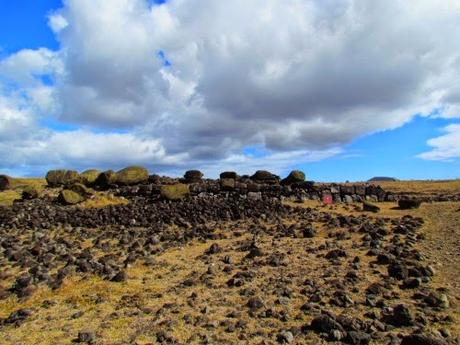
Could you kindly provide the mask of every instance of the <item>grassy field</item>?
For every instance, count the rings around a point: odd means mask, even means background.
[[[376,182],[375,184],[379,185],[385,190],[390,191],[396,193],[406,193],[437,194],[456,194],[460,193],[460,178],[455,180],[426,180],[396,181]]]
[[[13,201],[21,198],[21,195],[24,188],[28,186],[33,186],[39,191],[43,191],[46,185],[46,180],[42,178],[14,178],[13,181],[12,188],[6,191],[0,192],[0,205],[7,206],[12,205]]]

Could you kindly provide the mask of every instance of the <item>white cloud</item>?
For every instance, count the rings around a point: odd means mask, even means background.
[[[0,76],[20,85],[16,89],[29,104],[16,109],[26,109],[29,119],[46,138],[39,141],[46,147],[58,138],[79,136],[104,148],[105,139],[130,157],[142,160],[157,159],[165,168],[195,164],[222,166],[239,155],[244,146],[263,145],[269,152],[266,159],[243,161],[240,166],[263,163],[279,169],[273,157],[280,160],[294,153],[303,157],[312,153],[318,159],[326,157],[338,147],[364,134],[395,128],[409,121],[417,114],[430,114],[435,109],[444,109],[443,117],[459,117],[458,76],[460,72],[460,51],[457,40],[460,35],[460,3],[456,0],[384,1],[346,0],[254,0],[214,1],[171,0],[158,7],[145,0],[65,0],[62,8],[49,16],[49,24],[59,40],[60,51],[26,49],[0,61]],[[50,114],[61,121],[85,128],[82,132],[60,134],[39,128],[37,119]],[[72,153],[79,152],[75,144],[71,150],[58,151],[52,160],[72,163],[81,160]],[[93,152],[84,147],[81,152],[91,154],[101,163],[116,162],[109,149]],[[122,148],[141,137],[150,155]],[[123,130],[126,141],[109,133],[114,130]],[[52,85],[43,82],[43,76],[55,81]],[[95,129],[109,134],[88,134]],[[0,119],[0,126],[6,126],[6,120]]]
[[[427,152],[418,155],[418,157],[423,159],[430,160],[436,160],[445,161],[460,157],[460,124],[452,124],[444,128],[445,134],[441,136],[428,140],[427,144],[433,148],[433,149]]]

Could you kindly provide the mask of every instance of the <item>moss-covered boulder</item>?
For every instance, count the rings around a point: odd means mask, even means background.
[[[113,170],[110,170],[100,173],[93,184],[96,188],[104,190],[109,188],[115,185],[116,179],[116,174]]]
[[[221,178],[220,181],[220,185],[222,190],[227,191],[232,191],[235,189],[236,183],[235,179],[231,178]]]
[[[238,177],[237,173],[233,171],[225,171],[220,174],[220,179],[235,179],[235,181]]]
[[[280,180],[279,176],[276,175],[264,170],[257,170],[255,174],[250,177],[251,180],[257,183],[262,184],[278,184]]]
[[[13,179],[10,177],[6,175],[0,175],[0,191],[2,191],[10,189],[12,186]]]
[[[25,186],[22,191],[22,200],[30,200],[38,198],[40,195],[40,193],[38,189],[34,186],[28,185],[29,186]]]
[[[115,178],[115,183],[118,185],[134,185],[144,183],[148,181],[149,177],[148,170],[142,167],[138,166],[131,166],[121,170],[116,173]]]
[[[52,170],[47,173],[46,178],[46,179],[48,186],[52,187],[56,187],[72,185],[72,184],[80,182],[80,176],[77,171],[69,170],[65,170],[61,169],[63,170]]]
[[[305,173],[299,170],[293,170],[295,171],[291,171],[289,175],[286,178],[282,180],[282,184],[288,185],[291,184],[304,182],[306,177],[305,178]]]
[[[77,193],[71,190],[65,189],[60,192],[60,193],[58,197],[58,202],[64,205],[74,205],[84,201],[86,199],[78,193]]]
[[[80,195],[85,198],[94,194],[93,191],[88,188],[84,185],[80,183],[76,183],[68,187],[67,188],[67,189],[79,194]]]
[[[398,202],[398,204],[399,208],[404,210],[411,209],[415,209],[419,208],[422,202],[421,200],[417,199],[400,199]]]
[[[90,169],[85,171],[80,174],[81,178],[81,184],[82,182],[85,186],[89,187],[93,186],[97,179],[101,173],[101,171],[94,169]]]
[[[380,207],[368,201],[364,200],[363,203],[363,211],[377,213],[380,211]]]
[[[196,183],[201,181],[203,176],[204,176],[202,172],[198,170],[187,170],[184,175],[184,179],[186,183]]]
[[[189,187],[187,184],[178,183],[178,184],[169,185],[165,185],[161,186],[160,193],[161,191],[161,195],[164,199],[173,201],[182,199],[189,195],[190,192]]]

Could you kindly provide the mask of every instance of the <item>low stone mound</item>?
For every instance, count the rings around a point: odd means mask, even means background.
[[[115,178],[115,184],[120,185],[124,185],[126,186],[139,184],[147,182],[149,178],[148,170],[142,167],[138,166],[131,166],[121,170],[116,173]]]
[[[204,176],[202,172],[198,170],[187,170],[184,175],[184,179],[186,183],[196,183],[201,181],[203,176]]]
[[[190,193],[189,186],[185,184],[179,183],[178,184],[168,185],[161,186],[161,188],[160,192],[162,197],[167,200],[173,201],[180,200],[186,197]]]
[[[12,185],[12,178],[6,175],[0,175],[0,191],[2,191],[10,189]]]
[[[400,199],[398,202],[398,204],[399,208],[404,210],[411,209],[415,209],[419,208],[422,202],[421,200],[417,199]]]
[[[53,187],[67,186],[81,181],[81,178],[77,171],[60,169],[62,170],[52,170],[47,173],[46,179],[48,186]]]
[[[80,174],[81,180],[81,181],[84,185],[89,187],[93,185],[95,185],[94,184],[101,173],[101,171],[94,169],[90,169],[85,171]]]
[[[282,184],[287,185],[304,182],[306,177],[305,178],[305,173],[299,170],[293,170],[295,171],[291,171],[289,175],[284,179],[281,182]]]

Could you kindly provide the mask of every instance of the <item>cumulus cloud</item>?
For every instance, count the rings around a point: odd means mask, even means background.
[[[213,1],[170,0],[160,5],[144,0],[65,0],[62,7],[50,16],[49,23],[61,46],[55,53],[45,49],[21,51],[0,62],[0,75],[14,81],[26,92],[30,112],[51,114],[59,121],[76,124],[92,134],[91,129],[106,132],[107,141],[114,140],[111,131],[123,130],[134,139],[145,140],[155,164],[173,167],[197,164],[221,166],[241,155],[243,147],[261,145],[269,152],[264,160],[244,156],[241,165],[276,164],[274,158],[290,157],[305,161],[327,157],[339,147],[364,134],[395,128],[409,121],[417,114],[428,115],[435,109],[443,109],[442,116],[460,117],[458,78],[460,71],[460,52],[457,40],[460,35],[460,4],[457,0],[383,1],[345,0],[255,0]],[[48,142],[61,137],[83,136],[83,132],[60,134],[47,131]],[[80,152],[76,145],[59,154],[62,159],[79,160],[70,152]],[[147,158],[134,151],[118,147],[128,157]],[[95,155],[103,163],[112,152],[103,150]],[[52,85],[43,82],[43,75],[52,78]],[[102,147],[103,135],[96,137]]]
[[[422,159],[431,160],[447,161],[460,157],[460,124],[452,124],[444,128],[445,134],[441,136],[431,139],[426,143],[434,149],[419,155],[417,156]]]

